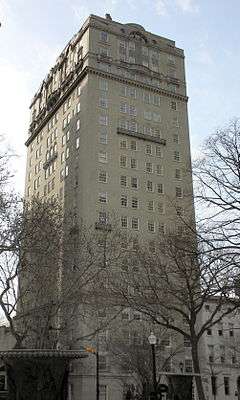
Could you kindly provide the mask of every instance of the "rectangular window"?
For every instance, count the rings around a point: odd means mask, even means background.
[[[120,179],[120,184],[122,187],[126,187],[127,185],[127,177],[125,176],[121,176]]]
[[[107,357],[104,355],[99,355],[99,370],[102,371],[107,369]]]
[[[128,111],[128,107],[127,103],[120,103],[120,112],[123,113],[127,113]]]
[[[168,63],[171,64],[175,65],[176,61],[174,56],[170,54],[168,56]]]
[[[77,96],[80,96],[81,94],[81,86],[79,85],[77,89]]]
[[[104,211],[100,211],[99,214],[98,218],[100,223],[105,224],[108,222],[108,217],[106,212]]]
[[[65,169],[65,176],[66,178],[69,174],[69,168],[66,164]]]
[[[127,157],[124,155],[120,155],[120,159],[119,164],[120,162],[120,167],[123,168],[127,167]]]
[[[101,385],[103,384],[99,385],[99,396],[100,396],[99,400],[108,400],[108,396],[107,385]]]
[[[126,207],[127,207],[127,202],[128,204],[127,197],[126,195],[125,195],[121,195],[121,206]]]
[[[99,47],[98,51],[101,56],[105,57],[109,57],[109,49],[107,47],[99,46]]]
[[[122,216],[121,219],[121,227],[123,228],[127,228],[128,226],[128,220],[126,216]]]
[[[156,94],[154,94],[153,97],[153,104],[157,106],[160,106],[160,96]]]
[[[135,217],[133,217],[131,221],[131,225],[132,229],[137,230],[139,230],[139,219]]]
[[[105,192],[103,193],[99,193],[99,195],[98,199],[99,203],[107,203],[107,193]]]
[[[138,178],[136,177],[131,177],[131,187],[134,189],[138,189]]]
[[[76,106],[76,113],[79,113],[81,108],[80,102],[78,102]]]
[[[105,79],[99,79],[99,89],[103,91],[108,91],[108,81]]]
[[[224,387],[225,395],[230,395],[230,381],[229,377],[224,377]]]
[[[174,160],[176,161],[180,161],[180,155],[179,151],[174,151]]]
[[[144,119],[149,120],[153,119],[152,118],[152,112],[150,111],[144,111]]]
[[[179,144],[179,135],[177,134],[173,134],[173,143]]]
[[[175,179],[176,179],[180,180],[181,178],[181,170],[179,169],[175,169]]]
[[[152,221],[148,221],[148,231],[152,233],[156,232],[155,231],[155,223]]]
[[[99,135],[99,140],[100,144],[107,144],[107,132],[105,131],[101,131]]]
[[[120,95],[124,97],[128,96],[127,95],[127,87],[125,86],[121,86],[120,89]]]
[[[132,98],[136,99],[137,95],[137,93],[136,89],[132,87],[128,87],[128,96]]]
[[[108,116],[106,115],[100,115],[99,118],[99,124],[102,125],[107,126],[108,124]]]
[[[158,226],[159,232],[160,234],[164,235],[166,230],[165,225],[164,223],[159,223],[159,228]]]
[[[161,122],[161,115],[158,113],[154,113],[153,111],[153,121],[158,123]]]
[[[103,171],[100,171],[98,174],[98,181],[101,183],[107,183],[107,172]]]
[[[152,145],[148,145],[150,144],[146,145],[145,151],[147,155],[152,155]]]
[[[137,169],[137,160],[133,158],[131,158],[131,160],[130,164],[132,169]]]
[[[151,97],[150,93],[144,92],[143,93],[143,99],[144,103],[150,104],[151,102]]]
[[[164,209],[165,211],[164,204],[162,202],[158,202],[157,207],[159,214],[164,214]]]
[[[157,164],[156,167],[156,173],[159,175],[163,176],[163,166],[159,164]]]
[[[103,151],[100,151],[98,154],[98,161],[102,163],[107,163],[108,159],[107,157],[107,153]]]
[[[128,121],[128,128],[130,131],[137,132],[137,125],[136,121]]]
[[[155,148],[156,152],[156,157],[160,157],[161,159],[162,155],[162,151],[160,146],[156,146],[156,150]]]
[[[131,140],[130,145],[130,149],[134,151],[138,150],[137,149],[137,142],[135,140]]]
[[[126,42],[124,41],[120,41],[119,44],[119,48],[124,49],[126,49]]]
[[[146,162],[146,172],[149,173],[153,173],[153,164],[150,162]]]
[[[187,348],[191,347],[191,343],[190,339],[184,336],[184,347]]]
[[[137,114],[137,111],[135,106],[131,105],[129,107],[129,115],[134,116],[138,115]]]
[[[151,200],[147,202],[147,207],[148,211],[154,211],[154,202],[155,201]]]
[[[131,204],[132,208],[137,209],[139,205],[139,202],[137,198],[135,197],[132,198],[132,203]]]
[[[179,206],[177,206],[176,209],[176,214],[179,216],[183,216],[183,208]]]
[[[135,42],[129,42],[129,50],[131,51],[135,51],[136,47],[135,46]]]
[[[153,192],[153,182],[148,180],[147,183],[146,187],[147,191],[152,192]]]
[[[103,97],[99,98],[99,107],[104,108],[108,108],[108,102],[107,98]]]
[[[192,360],[190,359],[185,359],[185,372],[191,373],[193,371]]]
[[[184,197],[183,196],[182,188],[181,187],[177,187],[175,188],[176,192],[176,197],[180,198]]]
[[[170,108],[173,110],[177,110],[177,105],[176,101],[171,101],[170,104]]]
[[[124,140],[121,139],[119,143],[120,145],[120,149],[127,149],[127,142],[128,141]]]
[[[100,40],[104,42],[108,42],[108,33],[104,31],[101,31],[100,34]]]
[[[172,120],[173,126],[178,127],[179,125],[179,123],[178,116],[174,115]]]
[[[163,183],[159,183],[156,185],[157,193],[160,194],[164,194],[164,187]]]

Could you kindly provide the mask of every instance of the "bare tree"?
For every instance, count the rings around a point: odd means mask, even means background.
[[[111,321],[114,317],[114,311],[102,321],[97,321],[90,322],[94,313],[104,305],[99,295],[103,288],[103,284],[106,280],[106,265],[110,265],[121,258],[119,247],[120,237],[113,227],[109,231],[103,225],[97,232],[95,228],[87,227],[72,214],[63,213],[61,206],[57,201],[44,201],[38,198],[33,198],[28,203],[12,192],[8,186],[10,175],[7,169],[7,154],[2,154],[1,159],[0,197],[1,201],[0,216],[0,307],[9,326],[11,333],[15,339],[17,349],[25,348],[40,349],[67,349],[72,348],[85,338],[91,338]],[[55,380],[55,374],[51,377]],[[15,374],[11,373],[12,379]]]
[[[100,341],[100,346],[102,345],[106,347],[112,359],[112,364],[124,372],[122,378],[124,386],[129,387],[136,399],[148,399],[150,393],[153,389],[153,377],[152,373],[153,369],[151,348],[148,340],[151,330],[156,336],[157,342],[155,348],[157,380],[157,385],[161,382],[162,374],[171,370],[171,366],[178,368],[178,355],[183,354],[184,350],[183,345],[175,342],[173,337],[170,336],[169,330],[156,324],[152,324],[150,320],[145,318],[145,316],[130,310],[122,310],[121,316],[128,315],[129,320],[118,320],[114,328],[111,329],[107,337]]]
[[[239,239],[240,235],[240,162],[240,124],[238,120],[235,120],[222,129],[219,129],[207,139],[203,148],[201,157],[195,163],[194,170],[196,189],[196,197],[198,208],[201,214],[199,223],[206,228],[204,232],[205,238],[209,239],[213,248],[223,249],[226,254],[239,253],[240,243]]]
[[[228,264],[220,251],[210,252],[208,244],[202,242],[197,245],[194,230],[185,228],[185,233],[180,236],[175,234],[170,234],[160,239],[154,253],[141,244],[132,261],[128,272],[122,277],[119,285],[119,273],[112,274],[112,293],[116,301],[142,313],[150,318],[154,323],[177,333],[185,340],[190,341],[193,366],[199,399],[205,399],[201,375],[199,345],[204,334],[216,324],[221,321],[223,317],[239,307],[238,301],[232,297],[234,285],[233,267],[235,260],[228,259]],[[207,319],[202,323],[201,314],[204,305],[213,295],[216,299],[215,306],[209,314]],[[135,267],[135,273],[131,270]]]

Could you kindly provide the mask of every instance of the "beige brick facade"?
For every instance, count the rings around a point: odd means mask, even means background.
[[[193,215],[192,180],[189,170],[191,166],[183,49],[175,48],[175,42],[153,34],[136,24],[121,24],[106,18],[91,15],[62,52],[32,101],[29,135],[26,143],[28,150],[25,195],[27,199],[34,195],[49,198],[57,196],[65,208],[73,210],[78,219],[82,218],[87,225],[98,226],[110,221],[112,216],[118,220],[119,228],[153,242],[156,235],[172,229],[181,229],[178,214]],[[91,400],[95,398],[94,383],[94,371],[84,374],[76,367],[72,374],[72,387],[69,396],[73,400],[80,398]],[[101,373],[102,394],[106,390],[106,396],[102,395],[101,400],[122,399],[121,379],[115,374]]]

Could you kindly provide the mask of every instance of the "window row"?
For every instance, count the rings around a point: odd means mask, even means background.
[[[120,178],[120,186],[125,188],[129,187],[133,189],[138,189],[139,187],[139,178],[137,177],[129,177],[125,175],[121,175]],[[162,183],[154,183],[153,181],[147,180],[145,184],[147,185],[145,187],[147,191],[152,193],[155,192],[159,194],[164,194],[164,184]],[[108,181],[108,175],[106,171],[99,171],[98,176],[98,181],[101,183],[107,183]],[[183,191],[182,187],[178,186],[176,187],[175,188],[175,193],[176,197],[181,198],[183,197]],[[180,209],[178,212],[180,213]]]
[[[140,206],[140,202],[138,198],[137,197],[133,197],[129,198],[126,194],[122,194],[120,200],[120,205],[123,207],[130,207],[134,209],[138,209]],[[162,202],[152,200],[148,200],[146,204],[146,209],[149,211],[155,211],[155,209],[158,213],[163,214],[165,213],[165,204]],[[98,196],[98,202],[102,204],[107,204],[108,202],[108,193],[106,192],[100,192]]]
[[[122,168],[126,168],[128,167],[132,169],[139,169],[139,164],[137,159],[133,158],[128,158],[127,156],[123,155],[121,155],[119,161],[119,166]],[[163,176],[164,174],[164,172],[163,165],[159,164],[154,164],[151,162],[145,162],[145,166],[144,171],[147,173],[151,174],[155,173],[158,175]],[[177,178],[180,179],[180,176]],[[179,172],[181,171],[179,170],[178,170]]]
[[[134,120],[128,120],[121,118],[118,122],[118,127],[121,129],[129,130],[135,132],[137,132],[161,138],[161,133],[159,128],[153,127],[147,125],[147,126],[140,124]],[[145,119],[156,123],[161,121],[161,115],[159,114],[154,113],[150,112],[144,112],[144,117]],[[103,126],[107,126],[111,123],[109,123],[109,119],[107,114],[101,114],[98,119],[99,125]],[[172,119],[172,126],[177,127],[179,127],[179,123],[178,118],[174,116]]]
[[[105,72],[111,72],[117,75],[119,75],[125,78],[133,80],[137,80],[153,87],[154,89],[159,88],[163,88],[172,92],[176,93],[177,89],[178,89],[178,85],[171,82],[165,82],[165,84],[160,80],[150,76],[151,75],[143,74],[138,74],[133,70],[128,69],[123,67],[119,69],[119,66],[110,65],[106,63],[102,62],[99,63],[99,68]],[[137,93],[135,96],[129,96],[132,97],[137,97]],[[172,72],[169,71],[171,75]],[[133,89],[136,91],[135,87]],[[172,73],[175,74],[175,72]]]
[[[133,99],[137,99],[138,98],[144,102],[146,104],[157,106],[161,106],[161,98],[159,94],[149,92],[145,90],[143,91],[137,91],[137,89],[133,87],[125,85],[121,85],[120,88],[120,96],[125,97],[129,97]],[[99,83],[99,89],[104,92],[108,91],[109,87],[108,84],[108,80],[100,78]],[[169,108],[172,110],[177,111],[178,109],[178,105],[177,101],[173,100],[170,100],[169,104]],[[120,106],[120,110],[121,112],[121,108]]]
[[[131,131],[140,133],[158,138],[162,138],[160,126],[152,126],[149,124],[144,125],[139,123],[135,120],[129,120],[122,118],[118,120],[118,128]],[[108,119],[106,115],[103,120],[103,115],[101,119],[99,119],[99,123],[102,125],[108,125]],[[172,120],[172,124],[173,128],[178,128],[179,126],[179,122],[174,117]],[[151,121],[154,122],[156,121]]]
[[[133,217],[121,216],[120,221],[121,228],[130,228],[134,230],[139,230],[140,228],[140,219],[137,217]],[[156,221],[150,220],[152,221],[147,221],[147,228],[148,232],[152,233],[156,233],[157,229],[160,234],[165,234],[166,230],[165,224],[163,223],[157,223]]]

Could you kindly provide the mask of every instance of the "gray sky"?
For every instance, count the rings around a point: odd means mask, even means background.
[[[189,101],[189,116],[192,151],[196,154],[203,139],[217,128],[240,114],[240,97],[238,92],[240,85],[240,53],[239,48],[240,26],[240,0],[234,0],[97,0],[0,0],[0,20],[2,24],[0,32],[0,133],[6,135],[10,145],[19,156],[14,162],[16,171],[16,188],[23,192],[25,169],[25,149],[24,142],[27,136],[29,113],[28,108],[32,97],[60,52],[90,13],[103,16],[106,12],[111,13],[113,19],[124,23],[135,22],[143,25],[148,30],[176,41],[176,45],[184,49],[186,58],[186,67]]]

